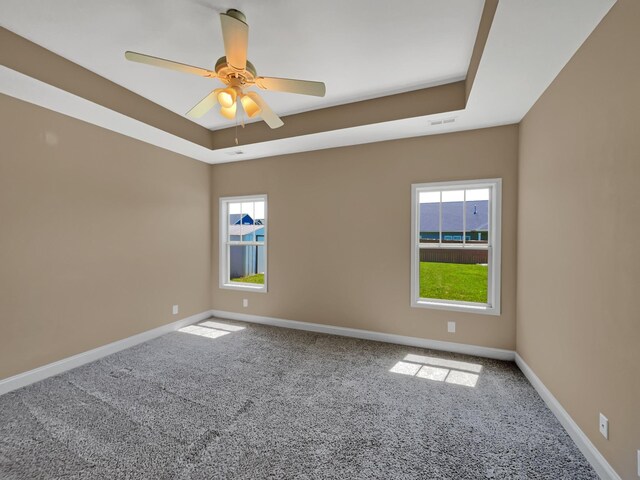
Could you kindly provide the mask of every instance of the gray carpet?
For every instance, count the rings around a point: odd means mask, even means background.
[[[0,397],[0,479],[533,479],[598,479],[596,474],[514,363],[510,363],[374,342],[213,319],[208,323],[176,332]]]

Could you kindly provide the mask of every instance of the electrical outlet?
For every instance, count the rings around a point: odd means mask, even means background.
[[[175,315],[179,313],[179,305],[173,305],[172,310],[173,315]]]
[[[602,435],[607,439],[608,439],[608,419],[601,413],[600,412],[599,419],[599,430]]]
[[[448,333],[455,333],[456,331],[456,322],[450,321],[448,323]]]
[[[243,299],[243,307],[246,307],[244,308],[248,307],[249,301],[248,303],[248,299],[244,298],[246,299]]]

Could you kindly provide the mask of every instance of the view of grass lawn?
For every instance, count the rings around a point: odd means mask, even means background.
[[[425,262],[420,262],[420,297],[425,298],[487,303],[487,291],[488,269],[487,265],[445,263]]]
[[[236,278],[232,278],[231,281],[234,282],[249,283],[260,284],[264,284],[264,276],[263,272],[258,274]]]

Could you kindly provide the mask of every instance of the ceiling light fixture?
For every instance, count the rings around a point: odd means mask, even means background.
[[[258,104],[255,99],[256,94],[254,92],[250,92],[241,96],[241,102],[244,110],[248,117],[252,118],[260,113],[262,110]]]
[[[221,107],[220,112],[225,118],[232,120],[235,118],[237,109],[237,105],[234,101],[229,107]]]
[[[236,100],[237,94],[235,87],[227,87],[227,88],[220,90],[217,96],[218,103],[225,108],[229,108],[233,106]]]

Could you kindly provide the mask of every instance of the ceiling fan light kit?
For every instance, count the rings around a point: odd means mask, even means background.
[[[237,104],[234,102],[231,106],[227,107],[221,107],[220,112],[225,118],[232,120],[235,118],[237,111]]]
[[[217,98],[218,101],[223,108],[229,108],[235,103],[237,96],[236,87],[229,87],[219,91]]]
[[[253,64],[247,60],[248,34],[249,28],[244,14],[238,10],[232,9],[220,15],[225,55],[217,60],[213,71],[206,69],[130,51],[125,52],[125,58],[131,61],[201,76],[207,78],[216,78],[226,86],[215,89],[185,114],[192,118],[200,118],[219,103],[221,115],[231,120],[235,119],[238,111],[237,105],[239,99],[243,110],[249,118],[260,116],[272,128],[278,128],[284,124],[278,115],[271,109],[257,92],[245,90],[254,86],[264,90],[301,94],[323,97],[327,91],[325,85],[321,82],[269,77],[259,77]]]
[[[250,92],[241,96],[241,103],[245,112],[250,119],[261,113],[261,108],[255,100],[256,92]]]

